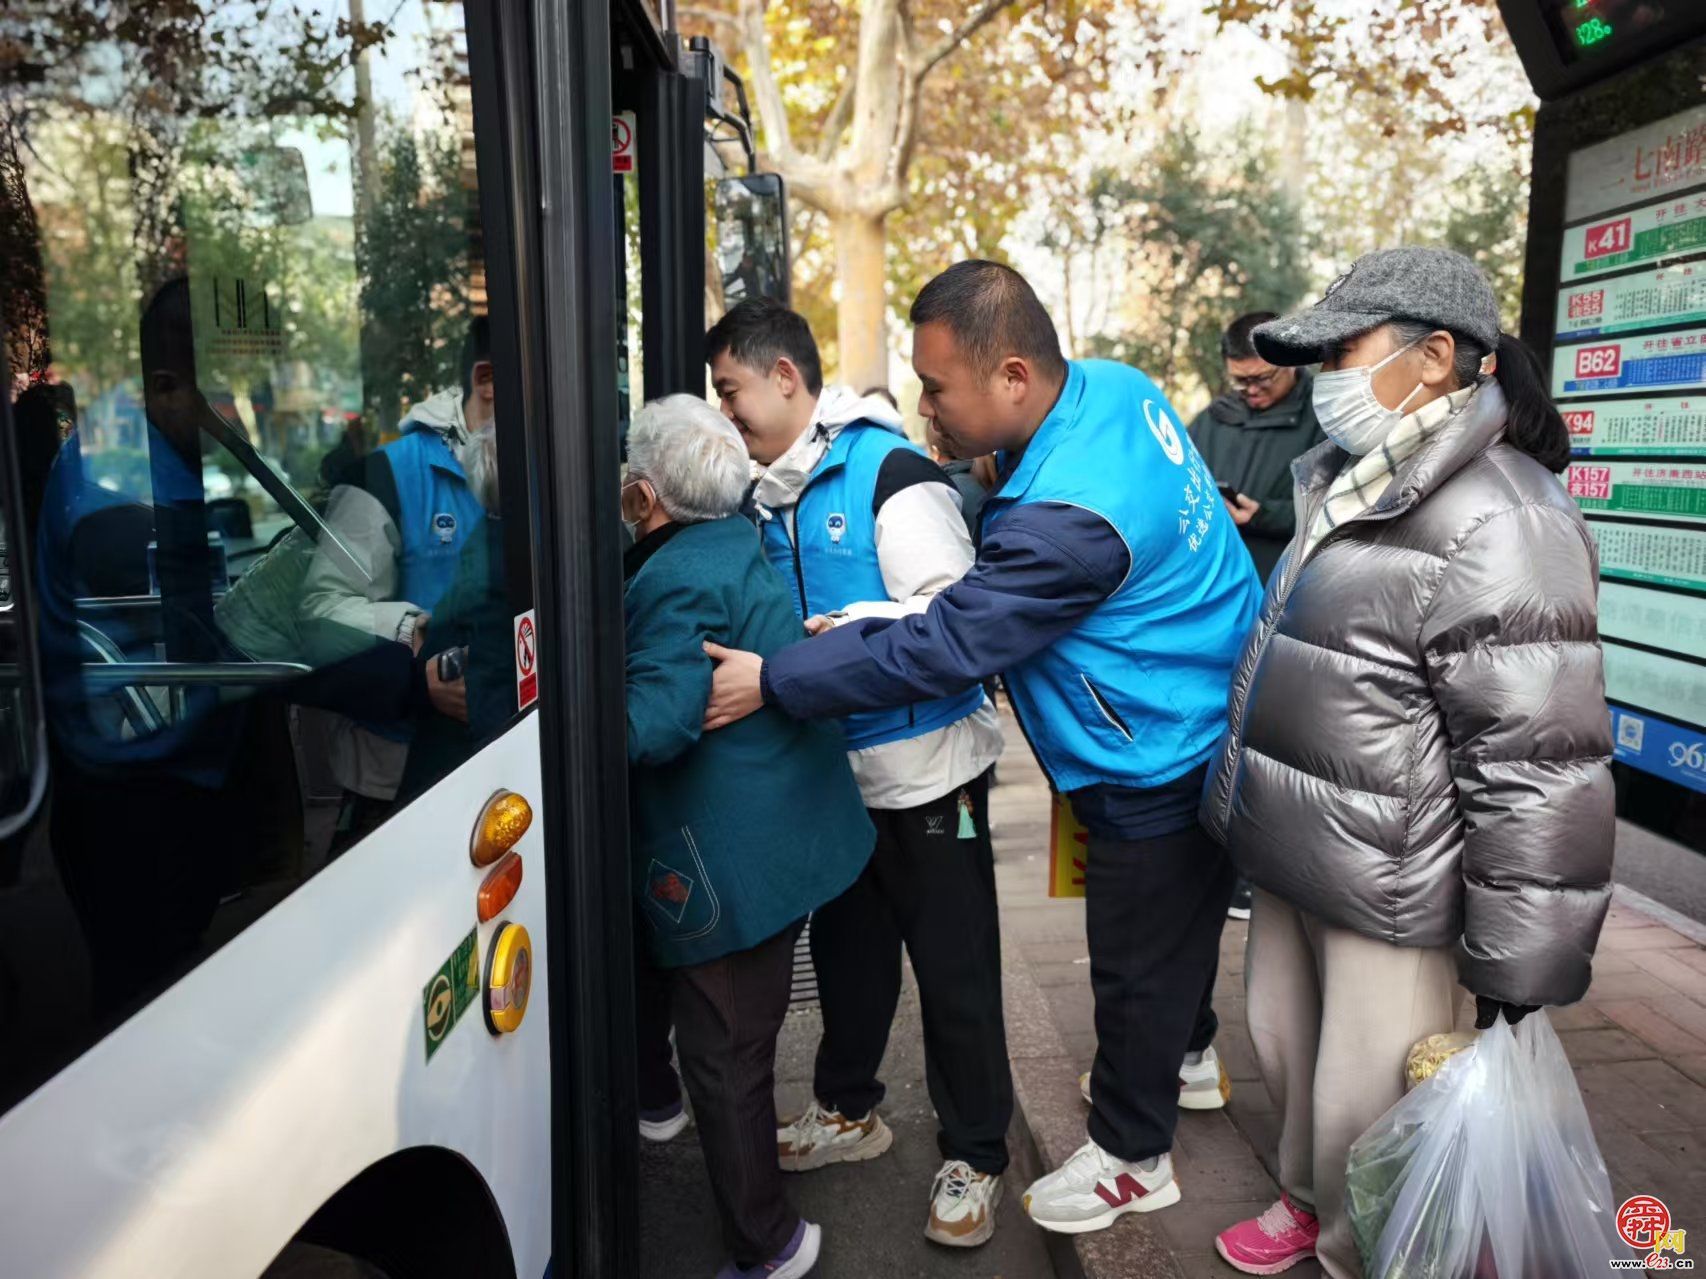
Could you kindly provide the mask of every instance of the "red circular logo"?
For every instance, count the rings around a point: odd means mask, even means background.
[[[1630,1245],[1638,1248],[1653,1249],[1669,1233],[1671,1217],[1667,1206],[1654,1196],[1639,1195],[1628,1199],[1617,1209],[1616,1224],[1620,1237]]]

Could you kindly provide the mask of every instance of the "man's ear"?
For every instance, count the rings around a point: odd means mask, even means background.
[[[786,398],[791,398],[804,388],[804,382],[798,368],[788,356],[780,356],[773,367],[773,375],[776,379],[779,392]]]
[[[475,364],[472,371],[472,381],[475,392],[485,401],[490,402],[495,399],[495,379],[491,362],[483,359]]]
[[[1032,372],[1027,361],[1020,356],[1008,356],[1002,360],[998,368],[998,377],[1001,387],[1005,390],[1010,402],[1016,404],[1024,400],[1032,383]]]

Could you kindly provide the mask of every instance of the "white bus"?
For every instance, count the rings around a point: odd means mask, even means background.
[[[636,1270],[636,1172],[617,486],[631,355],[644,354],[644,393],[702,389],[707,114],[750,138],[750,123],[722,109],[724,70],[706,45],[685,46],[643,1],[24,0],[0,16],[0,484],[5,554],[0,583],[0,1272],[10,1279],[282,1276],[629,1276]],[[643,244],[642,331],[627,338],[625,253]]]

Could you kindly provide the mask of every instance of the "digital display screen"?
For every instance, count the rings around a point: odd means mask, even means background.
[[[1680,34],[1684,24],[1684,8],[1695,18],[1699,17],[1694,8],[1702,0],[1541,0],[1551,34],[1563,62],[1568,66],[1635,43],[1643,43],[1673,31]]]

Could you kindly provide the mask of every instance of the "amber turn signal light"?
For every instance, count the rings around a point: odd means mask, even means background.
[[[483,924],[498,916],[514,899],[522,881],[523,869],[522,859],[518,853],[512,851],[505,854],[486,877],[479,890],[477,910],[479,922]]]
[[[478,818],[470,847],[471,862],[477,867],[490,866],[519,841],[530,827],[533,817],[531,806],[521,795],[505,790],[499,790],[487,801]]]

